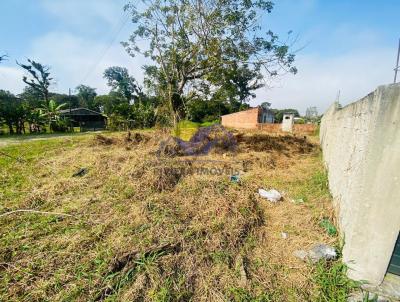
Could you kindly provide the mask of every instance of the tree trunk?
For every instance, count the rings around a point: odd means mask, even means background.
[[[14,133],[13,127],[11,122],[7,123],[7,124],[9,128],[9,133],[12,134]]]

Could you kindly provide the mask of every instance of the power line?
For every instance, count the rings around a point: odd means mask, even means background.
[[[103,49],[100,53],[100,56],[94,62],[85,75],[80,81],[78,84],[83,82],[87,80],[87,79],[91,74],[97,67],[111,47],[129,19],[129,13],[124,13],[121,18],[119,22],[116,24],[120,23],[121,24],[115,26],[110,35],[112,38],[110,41]]]

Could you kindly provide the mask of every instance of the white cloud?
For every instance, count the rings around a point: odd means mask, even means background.
[[[84,39],[66,32],[51,32],[33,42],[30,57],[51,67],[52,75],[54,76],[56,83],[52,88],[53,90],[65,93],[70,88],[74,88],[80,84],[86,84],[97,88],[98,93],[108,93],[109,90],[103,77],[103,73],[106,68],[112,66],[121,66],[126,67],[137,80],[141,81],[143,77],[142,71],[140,67],[143,63],[140,57],[133,58],[128,55],[122,46],[118,43],[118,39],[111,44],[107,41],[102,43],[98,41]]]
[[[334,102],[338,92],[340,89],[340,103],[344,105],[359,99],[375,89],[378,85],[391,83],[393,76],[393,49],[383,49],[371,49],[359,50],[339,55],[328,57],[323,57],[311,54],[298,57],[297,64],[299,71],[297,75],[286,75],[270,89],[260,89],[257,93],[257,98],[251,101],[251,105],[257,105],[264,101],[270,101],[275,108],[296,108],[304,113],[306,108],[310,106],[317,106],[320,113],[322,113]]]
[[[23,76],[23,72],[20,68],[7,66],[1,66],[0,64],[0,82],[1,84],[0,89],[5,90],[7,90],[15,94],[21,93],[23,89],[24,85],[25,86],[22,80]]]
[[[51,74],[55,81],[50,90],[62,93],[67,93],[69,88],[74,88],[80,84],[85,84],[97,88],[98,94],[108,93],[110,89],[103,78],[103,73],[106,68],[112,66],[125,66],[140,83],[143,79],[143,72],[141,67],[145,62],[144,58],[138,56],[134,58],[130,57],[125,50],[118,42],[122,39],[127,39],[120,35],[111,43],[114,37],[108,37],[104,42],[85,39],[67,32],[51,32],[33,41],[31,46],[27,53],[26,57],[51,67]],[[5,67],[0,65],[0,89],[5,89],[17,94],[22,92],[24,85],[22,81],[23,71],[18,66],[14,67],[9,66]]]

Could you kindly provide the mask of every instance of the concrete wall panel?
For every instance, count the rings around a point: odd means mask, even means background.
[[[349,273],[350,277],[357,280],[367,280],[372,284],[377,285],[382,281],[386,272],[400,228],[400,83],[379,87],[364,98],[341,109],[335,104],[329,108],[322,119],[320,131],[320,137],[324,160],[328,170],[329,185],[338,213],[338,223],[345,240],[343,255],[344,260],[350,268]]]

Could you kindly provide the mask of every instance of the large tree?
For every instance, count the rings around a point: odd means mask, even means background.
[[[49,87],[53,79],[50,76],[50,67],[47,66],[33,60],[28,59],[28,64],[21,64],[17,62],[17,64],[25,70],[29,75],[29,79],[27,76],[23,76],[23,81],[36,92],[41,96],[46,103],[46,107],[49,102]]]
[[[101,112],[105,114],[106,115],[110,115],[116,112],[122,112],[122,115],[126,116],[128,113],[123,111],[118,109],[124,107],[124,108],[129,107],[129,102],[123,96],[118,93],[112,92],[111,92],[107,95],[100,95],[96,96],[94,101],[99,107]]]
[[[18,98],[22,100],[26,114],[26,120],[29,125],[29,129],[31,133],[36,132],[40,132],[45,124],[45,119],[41,115],[38,108],[40,108],[43,104],[43,99],[42,94],[34,89],[30,86],[26,86],[21,94],[18,95]]]
[[[112,88],[112,91],[120,94],[124,97],[129,101],[135,100],[141,92],[140,86],[139,86],[134,78],[130,75],[127,69],[123,67],[114,66],[107,68],[104,72],[104,77],[107,81],[108,85]]]
[[[22,93],[17,96],[22,99],[26,103],[33,109],[42,106],[43,100],[42,94],[30,86],[25,86]]]
[[[139,52],[154,61],[154,65],[145,67],[146,73],[152,78],[150,82],[158,84],[156,89],[172,116],[175,123],[181,117],[185,107],[186,95],[192,92],[194,86],[202,82],[211,87],[224,85],[222,81],[226,75],[226,70],[244,71],[253,75],[253,83],[247,80],[246,86],[250,87],[265,76],[272,77],[277,75],[283,70],[295,73],[296,69],[292,66],[295,56],[289,52],[289,47],[279,42],[277,36],[270,31],[262,28],[260,20],[266,13],[270,13],[273,7],[273,2],[262,0],[214,0],[210,1],[200,0],[145,0],[144,5],[145,9],[140,12],[130,3],[126,7],[132,14],[132,21],[138,25],[128,41],[123,44],[132,56]],[[147,47],[142,47],[144,40],[148,40]]]
[[[96,89],[85,85],[80,85],[76,87],[77,95],[77,96],[79,100],[79,104],[81,107],[85,107],[92,110],[99,110],[98,106],[95,102],[95,97],[97,96]]]

